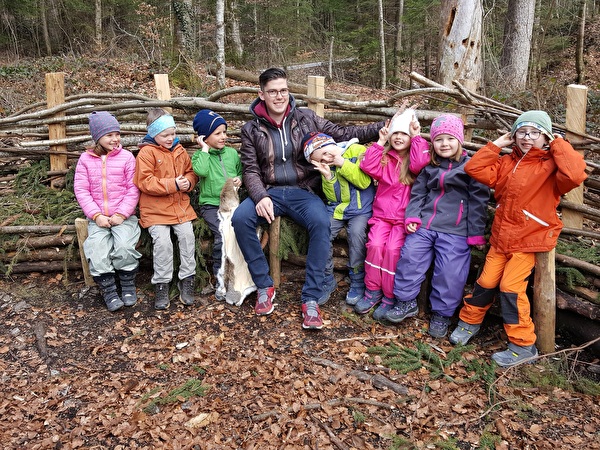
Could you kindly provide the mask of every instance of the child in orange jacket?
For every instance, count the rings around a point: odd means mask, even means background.
[[[473,294],[465,298],[458,325],[451,335],[449,340],[454,344],[466,344],[479,330],[484,317],[496,295],[500,298],[504,327],[509,340],[508,349],[494,354],[492,358],[499,366],[508,367],[537,356],[536,335],[531,317],[529,300],[526,294],[527,282],[535,263],[535,253],[548,251],[554,248],[563,225],[556,212],[560,197],[581,184],[586,178],[584,159],[568,142],[558,135],[553,134],[551,119],[545,111],[532,110],[519,115],[510,132],[481,148],[465,166],[465,170],[471,177],[493,189],[497,205],[491,232],[490,247],[482,272],[475,285]],[[512,145],[512,153],[500,156],[501,149]]]

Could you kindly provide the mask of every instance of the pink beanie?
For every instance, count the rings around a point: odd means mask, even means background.
[[[444,114],[437,117],[432,123],[430,129],[430,138],[433,143],[436,137],[442,134],[447,134],[456,138],[460,143],[462,145],[464,141],[464,126],[462,120],[456,116],[449,114]]]

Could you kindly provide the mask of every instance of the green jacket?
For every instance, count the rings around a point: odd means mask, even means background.
[[[219,206],[220,202],[220,193],[227,178],[242,177],[242,167],[239,155],[236,149],[226,146],[222,150],[218,150],[211,148],[208,153],[204,152],[200,149],[195,152],[192,157],[192,167],[194,171],[200,178],[199,184],[200,188],[199,201],[199,205],[208,205]]]
[[[333,215],[333,219],[343,220],[347,220],[357,215],[372,215],[372,206],[375,190],[371,177],[365,173],[360,168],[360,155],[365,154],[366,148],[362,145],[352,143],[346,149],[342,156],[346,159],[342,167],[332,167],[332,179],[328,180],[322,176],[322,183],[323,191],[327,200],[328,208]]]

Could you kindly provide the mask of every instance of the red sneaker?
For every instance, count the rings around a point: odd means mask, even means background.
[[[323,321],[321,317],[320,310],[316,301],[309,301],[302,304],[302,314],[303,320],[302,327],[305,329],[321,329],[323,325]]]
[[[255,306],[255,313],[258,315],[268,315],[272,313],[274,309],[273,303],[272,302],[275,297],[275,288],[273,286],[266,288],[258,288],[257,300]]]

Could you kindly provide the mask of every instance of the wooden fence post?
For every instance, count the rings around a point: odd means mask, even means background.
[[[553,248],[550,252],[536,253],[536,258],[534,278],[534,291],[533,312],[532,317],[536,327],[537,341],[536,343],[539,350],[543,353],[552,353],[555,349],[556,298],[555,273],[555,251]]]
[[[169,82],[168,74],[155,74],[154,76],[156,89],[157,93],[157,98],[160,100],[170,100],[171,98]],[[164,110],[171,114],[172,114],[172,108],[168,107],[165,107]]]
[[[308,76],[307,83],[307,96],[312,97],[324,98],[325,77],[321,76]],[[309,109],[313,110],[318,116],[323,117],[324,115],[324,104],[308,101],[308,105]]]
[[[88,220],[83,218],[75,218],[75,224],[77,239],[84,278],[85,284],[87,286],[91,286],[95,285],[95,283],[89,269],[89,264],[84,252],[83,245],[88,236]]]
[[[585,133],[586,123],[586,115],[587,97],[588,87],[580,85],[568,85],[567,91],[566,127],[571,131]],[[583,213],[565,208],[562,211],[562,219],[565,227],[582,229],[583,225]],[[564,196],[565,200],[579,205],[583,205],[584,188],[583,184],[568,193]],[[567,132],[566,138],[569,139],[573,146],[576,148],[581,139],[577,134]],[[579,153],[583,155],[583,150],[578,150]]]
[[[57,73],[47,73],[45,76],[47,103],[48,109],[65,103],[64,80],[65,75],[62,71]],[[50,171],[67,170],[67,148],[66,144],[50,145]],[[48,125],[49,141],[66,138],[66,122],[59,122]],[[65,117],[65,112],[59,112],[53,117]],[[59,187],[55,181],[51,181],[51,188]]]

